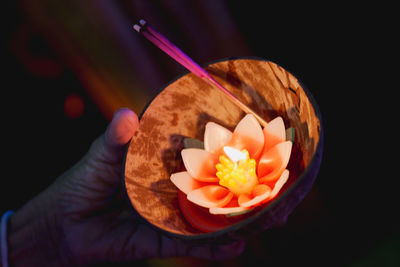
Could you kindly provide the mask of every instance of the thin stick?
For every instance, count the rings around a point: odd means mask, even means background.
[[[161,34],[156,31],[143,20],[140,20],[140,25],[136,24],[132,27],[137,31],[142,34],[150,41],[194,74],[199,77],[205,81],[209,84],[217,88],[227,95],[229,99],[241,109],[245,112],[254,115],[255,117],[264,128],[268,123],[263,119],[251,109],[242,102],[235,96],[214,79],[210,74],[195,62],[188,56],[182,51]]]

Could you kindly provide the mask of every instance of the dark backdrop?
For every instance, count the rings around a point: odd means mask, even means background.
[[[392,102],[398,83],[389,82],[394,67],[389,64],[396,55],[388,51],[392,44],[390,7],[337,5],[315,6],[276,6],[256,2],[230,1],[225,5],[244,44],[243,54],[269,58],[299,77],[312,93],[321,109],[325,134],[324,154],[319,175],[311,191],[289,218],[286,226],[264,232],[260,236],[251,238],[243,255],[236,259],[221,263],[189,259],[147,260],[139,262],[144,266],[222,265],[243,266],[249,262],[271,266],[304,265],[399,266],[400,237],[398,213],[396,158],[396,119],[388,119],[395,114]],[[10,209],[16,210],[76,162],[87,150],[93,140],[105,130],[108,120],[76,74],[48,41],[48,36],[35,31],[35,26],[24,12],[24,4],[9,1],[6,5],[2,57],[3,68],[2,105],[3,174],[0,179],[1,212]],[[20,42],[14,42],[27,24],[34,33],[23,43],[30,54],[51,58],[51,62],[36,62],[34,66],[29,65],[19,49]],[[83,113],[76,118],[67,117],[65,109],[65,102],[72,93],[85,103]],[[179,66],[161,79],[166,83],[183,72]],[[202,65],[209,61],[207,57],[197,56]],[[169,65],[168,58],[161,57],[162,64]],[[190,50],[191,42],[186,42],[185,46]],[[175,40],[179,40],[179,34],[175,33]],[[228,42],[223,46],[235,46]],[[151,53],[159,53],[155,48]]]

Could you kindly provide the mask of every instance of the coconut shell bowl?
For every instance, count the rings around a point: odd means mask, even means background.
[[[288,165],[289,178],[277,196],[272,201],[249,212],[233,216],[207,214],[207,210],[196,206],[190,219],[182,214],[182,203],[179,198],[185,197],[170,180],[171,174],[185,170],[180,151],[185,147],[185,141],[195,139],[203,141],[206,122],[214,122],[232,131],[238,123],[246,114],[219,90],[212,87],[192,73],[187,74],[170,83],[154,98],[141,115],[139,127],[132,139],[126,153],[123,177],[127,197],[134,210],[146,221],[160,231],[177,238],[200,242],[221,241],[221,243],[243,239],[272,227],[286,218],[301,201],[310,189],[317,175],[322,158],[323,142],[323,132],[321,116],[318,106],[310,93],[296,77],[275,63],[257,58],[235,58],[212,63],[205,68],[215,79],[260,116],[268,122],[278,116],[282,117],[286,128],[294,129],[293,145]],[[212,229],[206,232],[194,228],[190,220],[201,220],[206,218]]]

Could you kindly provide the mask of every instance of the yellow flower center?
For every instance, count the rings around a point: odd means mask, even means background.
[[[216,164],[217,171],[216,175],[219,179],[219,184],[227,188],[236,195],[245,194],[243,193],[250,194],[254,186],[258,184],[258,179],[256,173],[256,161],[249,158],[249,154],[247,150],[240,151],[236,149],[229,147],[224,147],[225,155],[221,155],[219,158],[219,163]]]

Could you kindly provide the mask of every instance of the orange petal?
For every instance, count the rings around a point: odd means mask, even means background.
[[[264,143],[264,135],[261,127],[256,118],[251,114],[247,114],[237,125],[233,133],[232,139],[229,146],[231,146],[240,150],[245,149],[249,152],[250,158],[257,158],[261,154]]]
[[[247,114],[237,125],[233,133],[231,141],[226,144],[227,146],[235,148],[239,150],[246,149],[249,153],[250,158],[257,159],[261,153],[264,145],[264,136],[261,127],[258,122],[253,115]]]
[[[240,206],[248,208],[248,207],[255,206],[261,203],[269,197],[271,193],[271,189],[268,185],[260,184],[255,186],[252,192],[252,195],[243,194],[239,196],[238,201]]]
[[[178,194],[178,204],[183,216],[194,228],[198,229],[203,232],[214,232],[222,229],[232,225],[235,221],[228,220],[222,216],[218,216],[210,214],[209,209],[204,208],[197,205],[188,200],[186,194],[179,190],[177,196]]]
[[[275,185],[270,195],[269,199],[271,199],[275,197],[276,196],[287,181],[289,177],[289,172],[286,168],[282,174],[275,184]]]
[[[262,195],[266,193],[267,192],[271,192],[271,188],[268,186],[264,184],[259,184],[255,186],[252,191],[252,194],[254,197]]]
[[[261,155],[257,169],[257,174],[259,178],[259,183],[264,183],[273,181],[277,180],[285,169],[288,163],[290,157],[292,145],[292,141],[286,141],[276,145],[272,148]]]
[[[239,206],[243,206],[241,205],[251,200],[252,198],[253,197],[249,194],[241,194],[240,196],[239,194],[238,201]]]
[[[282,117],[279,116],[272,120],[265,126],[263,130],[264,138],[264,144],[263,153],[269,150],[277,144],[282,142],[286,140],[286,135],[285,126]]]
[[[204,140],[204,147],[206,151],[211,152],[215,152],[219,150],[219,149],[230,141],[232,137],[232,132],[220,125],[213,122],[208,122],[206,125],[205,129]]]
[[[197,180],[204,182],[217,182],[220,180],[215,176],[216,170],[215,166],[217,162],[216,157],[212,154],[202,149],[194,148],[190,148],[181,150],[181,154],[183,161],[185,167],[190,176]]]
[[[218,185],[207,185],[209,186],[204,186],[191,192],[187,195],[187,199],[192,202],[200,206],[207,208],[218,207],[222,207],[228,204],[233,197],[233,193],[227,189]]]
[[[188,194],[192,191],[205,185],[205,183],[196,180],[191,177],[188,172],[184,171],[186,172],[181,172],[175,173],[171,175],[170,179],[178,189],[182,191],[183,193]]]

